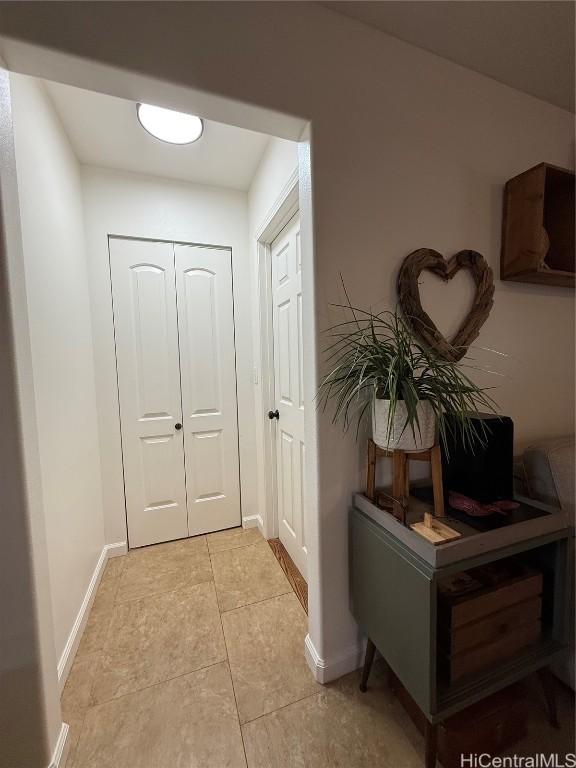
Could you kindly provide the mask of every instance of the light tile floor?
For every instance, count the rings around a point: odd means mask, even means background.
[[[307,618],[270,549],[256,529],[237,529],[134,551],[108,563],[77,655],[62,696],[63,718],[71,726],[71,749],[66,768],[411,768],[422,765],[423,740],[385,683],[382,669],[375,668],[368,693],[358,693],[358,672],[327,686],[316,685],[302,654]],[[541,751],[572,750],[573,699],[562,689],[559,704],[564,727],[559,733],[550,728],[539,710],[524,748]]]

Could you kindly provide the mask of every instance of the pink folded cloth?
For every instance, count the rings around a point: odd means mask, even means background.
[[[479,517],[486,516],[497,513],[505,515],[509,511],[516,509],[520,506],[518,502],[507,500],[502,500],[487,504],[483,504],[475,500],[455,492],[449,492],[449,505],[453,508],[462,511],[471,516]]]

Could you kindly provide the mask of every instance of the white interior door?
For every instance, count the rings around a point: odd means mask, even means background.
[[[304,465],[305,459],[302,348],[302,295],[300,229],[299,216],[290,221],[273,243],[271,247],[274,345],[275,407],[278,411],[278,421],[276,427],[276,452],[279,538],[303,576],[307,579],[307,555],[305,535]]]
[[[180,374],[173,244],[110,238],[110,250],[115,332],[129,546],[136,547],[188,536],[183,437],[181,422]]]
[[[175,253],[184,432],[189,531],[192,536],[241,524],[234,329],[231,250],[200,246],[174,245]]]

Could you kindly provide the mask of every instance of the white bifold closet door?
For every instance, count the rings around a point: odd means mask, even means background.
[[[176,291],[177,295],[184,443],[189,536],[240,525],[240,503],[234,327],[231,260],[231,251],[222,249],[175,244]]]
[[[240,525],[240,504],[231,250],[121,238],[109,238],[124,475],[129,546],[138,547]]]

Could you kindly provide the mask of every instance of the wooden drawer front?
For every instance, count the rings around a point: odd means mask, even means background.
[[[469,650],[478,645],[493,642],[524,625],[533,623],[541,619],[541,595],[534,597],[502,610],[488,615],[476,621],[456,627],[452,631],[446,626],[440,626],[440,642],[449,654],[454,654]]]
[[[537,641],[541,634],[541,622],[539,620],[515,628],[514,631],[493,642],[477,646],[468,651],[462,652],[448,657],[449,675],[451,683],[490,668],[508,659],[526,647]]]
[[[458,603],[451,607],[450,623],[453,630],[465,624],[476,621],[484,616],[497,612],[533,597],[541,594],[543,581],[541,573],[537,573],[507,584],[478,596]]]

